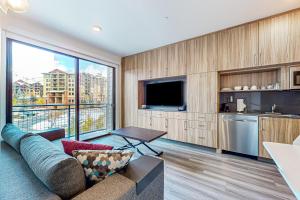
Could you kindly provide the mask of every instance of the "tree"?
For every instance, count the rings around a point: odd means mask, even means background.
[[[40,105],[44,105],[46,103],[44,98],[40,98],[42,97],[38,98],[37,98],[35,102],[36,104]]]
[[[86,121],[83,123],[82,128],[81,127],[82,132],[87,132],[91,131],[91,130],[93,123],[93,119],[90,117],[88,117]]]

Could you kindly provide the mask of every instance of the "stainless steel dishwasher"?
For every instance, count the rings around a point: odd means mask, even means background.
[[[258,115],[236,114],[221,114],[221,133],[222,149],[229,151],[250,155],[254,156],[258,156],[258,150],[259,140],[258,133],[259,135],[258,128]]]

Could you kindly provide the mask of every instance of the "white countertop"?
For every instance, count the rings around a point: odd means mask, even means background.
[[[289,186],[296,197],[296,198],[300,200],[300,145],[295,145],[267,142],[262,143],[276,164],[280,172]]]

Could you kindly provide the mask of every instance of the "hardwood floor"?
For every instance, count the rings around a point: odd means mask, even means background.
[[[267,163],[247,158],[226,154],[218,154],[209,149],[204,149],[197,146],[184,144],[162,139],[150,143],[153,148],[164,151],[162,158],[165,160],[165,200],[202,200],[219,199],[223,200],[230,199],[244,199],[263,200],[268,199],[272,200],[281,199],[295,199],[295,198],[274,164]],[[111,136],[95,140],[94,142],[113,145],[117,147],[122,145],[123,141],[119,138],[115,136]],[[135,152],[134,159],[140,156]],[[145,149],[141,148],[142,151],[149,152]]]

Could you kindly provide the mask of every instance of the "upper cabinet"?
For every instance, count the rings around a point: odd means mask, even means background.
[[[185,75],[186,73],[186,42],[184,41],[185,42],[181,42],[170,45],[165,48],[168,48],[168,55],[167,72],[167,76],[174,76]]]
[[[280,64],[289,62],[289,18],[290,14],[285,14],[258,21],[259,22],[259,65],[265,65]]]
[[[259,42],[258,35],[258,22],[254,22],[247,24],[243,25],[233,28],[218,32],[218,70],[229,70],[236,69],[253,67],[258,66],[258,40]]]
[[[151,66],[150,64],[151,70],[151,78],[160,78],[165,77],[167,76],[168,64],[168,49],[169,48],[163,47],[152,50],[150,53],[151,53]]]
[[[193,39],[187,41],[187,74],[192,74],[204,72],[216,71],[217,69],[217,35],[215,34],[209,34],[204,36],[203,36]]]
[[[129,126],[135,126],[137,125],[137,121],[138,99],[136,98],[138,94],[138,90],[137,71],[137,56],[128,56],[130,57],[123,58],[122,64],[123,86],[123,91],[122,89],[123,97],[123,106],[122,104],[123,110],[123,125],[124,127]],[[130,109],[130,112],[126,111]]]
[[[290,34],[289,39],[290,37],[289,47],[288,52],[289,50],[289,62],[300,62],[300,10],[296,10],[290,13],[289,14],[289,32]]]
[[[141,53],[137,55],[137,66],[138,76],[138,80],[143,80],[152,78],[151,77],[151,52],[149,51],[147,52]]]

